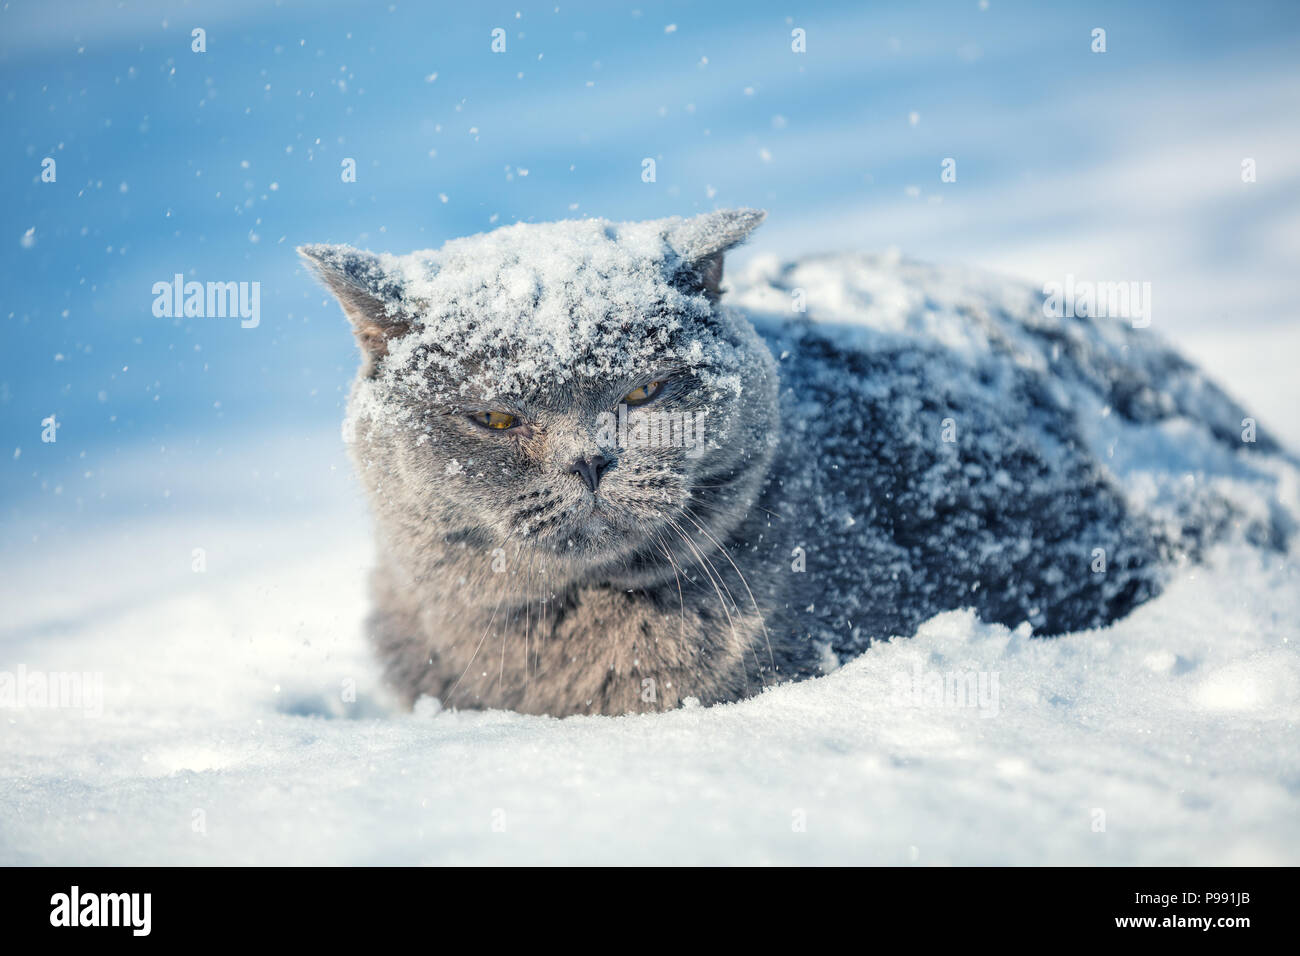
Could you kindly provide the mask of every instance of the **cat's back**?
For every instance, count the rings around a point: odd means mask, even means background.
[[[887,257],[835,256],[788,264],[761,261],[742,274],[728,300],[747,311],[777,360],[781,379],[782,444],[762,505],[778,553],[788,552],[791,625],[827,640],[842,657],[886,636],[911,634],[920,622],[943,610],[974,606],[982,618],[1014,626],[1027,620],[1038,633],[1057,633],[1106,624],[1158,592],[1165,564],[1234,529],[1277,547],[1289,533],[1289,515],[1245,516],[1213,482],[1189,492],[1185,470],[1261,482],[1272,481],[1266,469],[1254,470],[1249,454],[1277,452],[1266,435],[1242,452],[1240,407],[1148,332],[1112,322],[1050,316],[1034,289],[977,273],[929,268]]]

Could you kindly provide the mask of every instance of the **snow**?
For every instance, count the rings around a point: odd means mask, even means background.
[[[1300,861],[1300,581],[1291,555],[1229,542],[1176,572],[1164,593],[1112,627],[1044,641],[952,611],[929,619],[914,638],[877,645],[831,674],[735,704],[643,716],[550,718],[442,710],[426,699],[410,714],[393,709],[362,636],[369,548],[366,515],[335,429],[332,434],[274,430],[232,441],[219,456],[198,449],[192,468],[171,461],[161,505],[155,448],[102,465],[96,488],[117,506],[56,520],[36,507],[10,522],[0,550],[0,672],[90,673],[102,678],[102,708],[5,707],[0,717],[0,863],[90,864],[809,863],[948,864],[1294,864]],[[819,307],[842,299],[845,318],[855,314],[854,289],[811,262],[800,280],[816,287]],[[877,303],[899,299],[898,317],[917,313],[883,271],[858,273]],[[901,320],[887,335],[943,335],[951,349],[979,349],[978,334],[955,339],[952,325],[910,328]],[[1138,477],[1182,448],[1174,437],[1143,460],[1115,461],[1113,469]],[[759,263],[738,299],[760,299],[772,264]],[[1294,472],[1281,469],[1277,495],[1295,502]],[[1262,494],[1254,480],[1240,487],[1243,502]]]
[[[1009,421],[1015,413],[1011,376],[1024,369],[1042,376],[1053,400],[1072,411],[1085,446],[1126,498],[1133,511],[1163,525],[1163,539],[1190,553],[1205,529],[1226,521],[1256,542],[1284,540],[1295,531],[1300,514],[1300,467],[1278,446],[1270,417],[1260,424],[1199,369],[1174,350],[1161,333],[1136,321],[1108,315],[1087,321],[1048,314],[1039,289],[983,271],[913,262],[895,252],[884,255],[836,254],[785,262],[771,256],[754,257],[734,278],[728,300],[768,326],[794,318],[811,320],[819,331],[848,348],[886,355],[898,349],[929,352],[920,364],[935,393],[959,388],[970,405],[978,399]],[[985,423],[986,441],[1003,442],[1007,436]],[[1041,429],[1032,438],[1043,451],[1053,442]],[[887,387],[868,380],[854,385],[864,391]]]
[[[424,250],[401,256],[368,253],[344,246],[310,245],[301,250],[322,272],[340,274],[386,305],[387,321],[411,324],[415,328],[389,345],[390,360],[375,382],[360,382],[355,406],[377,421],[391,421],[398,410],[385,398],[403,386],[429,393],[425,400],[440,401],[469,390],[484,398],[500,394],[524,394],[575,375],[615,376],[642,374],[652,361],[700,365],[699,339],[687,334],[686,324],[707,319],[712,309],[702,290],[693,294],[672,281],[674,271],[742,239],[765,215],[756,210],[737,210],[697,217],[618,223],[597,219],[514,225],[450,241],[438,250]],[[725,369],[738,358],[718,343],[708,364]]]

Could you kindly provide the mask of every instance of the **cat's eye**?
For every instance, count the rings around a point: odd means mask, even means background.
[[[641,405],[655,397],[662,389],[665,383],[661,381],[652,381],[629,392],[623,398],[621,402],[629,406]]]
[[[474,413],[470,416],[472,420],[485,427],[495,430],[504,430],[513,427],[517,421],[516,416],[508,413],[493,411],[483,411]]]

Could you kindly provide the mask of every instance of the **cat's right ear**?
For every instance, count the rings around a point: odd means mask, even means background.
[[[364,375],[372,374],[376,365],[388,352],[389,342],[407,333],[410,328],[409,315],[402,307],[404,299],[402,286],[383,265],[378,255],[343,245],[309,244],[297,249],[312,271],[338,300],[353,329],[362,353]]]
[[[665,238],[679,255],[682,265],[676,279],[696,291],[702,292],[715,302],[721,297],[724,254],[745,240],[767,215],[763,210],[743,208],[742,209],[720,210],[683,220],[676,220]]]

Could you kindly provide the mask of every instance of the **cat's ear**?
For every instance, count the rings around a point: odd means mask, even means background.
[[[352,326],[362,352],[364,374],[372,374],[375,364],[387,354],[390,341],[403,335],[410,330],[409,314],[402,308],[404,301],[402,285],[383,264],[378,255],[343,245],[309,244],[296,249],[314,273],[338,300]]]
[[[666,238],[669,244],[677,253],[681,263],[677,278],[716,301],[721,294],[724,254],[743,241],[766,217],[766,211],[754,209],[717,210],[683,221],[670,228]]]

